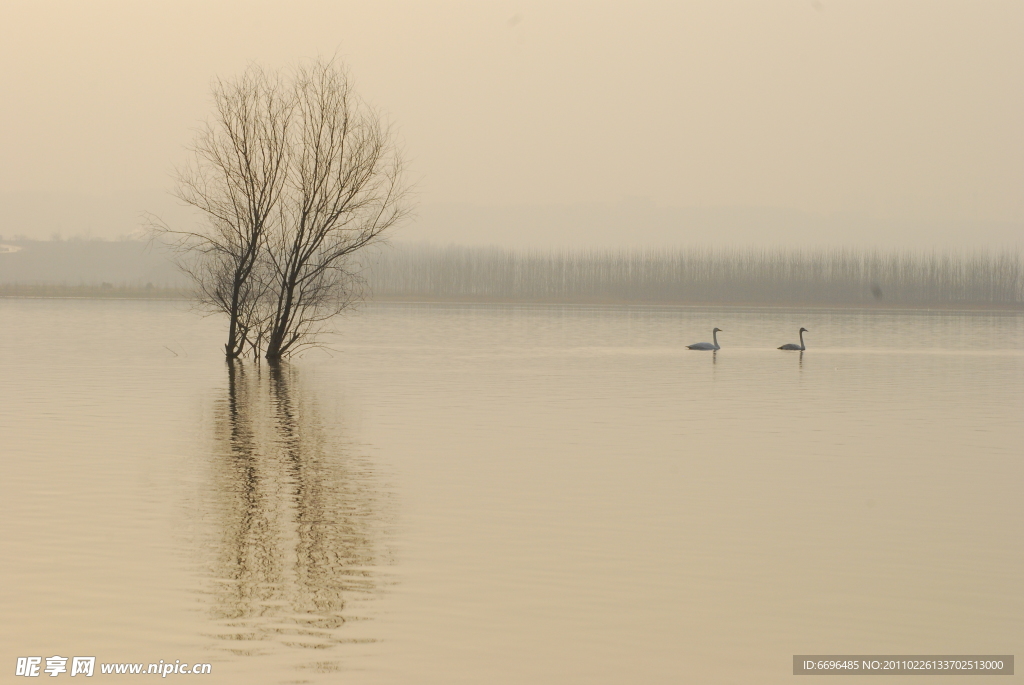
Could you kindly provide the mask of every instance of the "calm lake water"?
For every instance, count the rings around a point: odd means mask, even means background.
[[[174,302],[0,300],[0,644],[10,680],[17,656],[96,656],[98,662],[211,662],[210,683],[790,683],[793,654],[1021,654],[1024,641],[1024,464],[1024,314],[832,310],[372,305],[345,320],[331,352],[313,351],[285,366],[226,365],[220,357],[222,321],[198,317]],[[718,354],[687,351],[683,345],[709,339],[712,326],[724,328]],[[808,327],[806,353],[777,351]]]

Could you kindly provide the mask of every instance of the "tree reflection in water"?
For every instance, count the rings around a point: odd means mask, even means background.
[[[373,597],[381,584],[374,568],[386,562],[387,493],[371,460],[357,455],[325,425],[312,395],[305,390],[294,367],[281,363],[260,367],[237,361],[228,366],[228,397],[215,408],[213,469],[214,483],[206,498],[207,516],[214,520],[212,614],[218,625],[217,639],[228,641],[224,646],[238,654],[266,654],[281,646],[324,649],[343,642],[367,641],[342,628],[358,618],[352,602]]]

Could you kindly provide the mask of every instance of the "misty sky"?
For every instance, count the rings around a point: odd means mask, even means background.
[[[931,236],[965,244],[1021,244],[1024,211],[1024,2],[865,1],[543,2],[57,2],[6,0],[0,5],[1,104],[0,234],[49,237],[50,233],[112,235],[135,221],[139,208],[169,211],[163,194],[197,123],[210,113],[209,86],[214,75],[231,77],[252,61],[281,67],[304,57],[336,55],[349,66],[359,93],[397,124],[423,209],[402,234],[413,239],[504,244],[542,243],[556,234],[578,243],[610,241],[634,211],[639,220],[623,228],[633,242],[713,243],[716,230],[736,242],[908,242],[926,245]]]

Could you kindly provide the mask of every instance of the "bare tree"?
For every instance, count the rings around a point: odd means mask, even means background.
[[[390,131],[377,114],[354,96],[345,72],[329,62],[318,62],[297,70],[294,82],[294,120],[287,190],[281,204],[281,219],[268,236],[268,256],[274,281],[269,290],[275,295],[266,323],[266,358],[278,359],[306,344],[314,344],[329,320],[360,299],[360,281],[351,258],[355,252],[382,239],[384,232],[407,214],[406,191],[401,182],[402,163]]]
[[[174,231],[161,226],[161,233],[172,236],[181,256],[179,263],[195,283],[200,305],[229,315],[229,327],[225,353],[230,360],[247,351],[274,361],[316,342],[332,318],[361,299],[361,283],[353,253],[384,238],[383,234],[407,213],[406,190],[401,181],[402,164],[389,127],[352,92],[346,72],[333,62],[319,60],[296,69],[287,79],[252,66],[238,81],[214,83],[217,117],[197,134],[190,165],[178,172],[177,197],[202,211],[206,222],[196,231]]]
[[[256,341],[251,337],[259,330],[265,279],[258,277],[265,237],[286,186],[289,149],[288,130],[294,105],[282,88],[280,79],[253,65],[235,82],[216,81],[212,90],[217,115],[197,133],[188,165],[178,170],[176,196],[201,211],[205,220],[197,230],[184,231],[157,224],[157,232],[172,241],[179,252],[179,266],[192,278],[200,306],[228,314],[229,322],[225,352],[227,359],[235,359]]]

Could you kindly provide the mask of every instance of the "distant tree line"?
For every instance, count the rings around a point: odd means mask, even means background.
[[[145,287],[147,283],[158,289],[177,289],[185,285],[185,280],[164,255],[150,248],[146,242],[135,240],[64,240],[60,241],[18,241],[4,250],[5,245],[0,242],[0,285],[33,285],[87,287],[107,282],[119,287],[134,288]]]
[[[777,304],[1024,307],[1024,268],[1020,252],[925,252],[845,249],[826,251],[728,249],[571,250],[553,251],[400,244],[346,259],[346,293],[362,296],[369,291],[380,297],[433,300],[662,303],[671,304]],[[0,296],[145,297],[183,297],[189,292],[179,275],[163,266],[164,256],[138,242],[87,241],[81,244],[27,241],[19,243],[20,251],[0,253]]]
[[[1024,263],[1019,252],[973,253],[841,249],[816,250],[700,248],[611,250],[587,249],[542,251],[479,247],[400,245],[379,251],[366,265],[365,273],[372,292],[378,296],[452,300],[588,302],[798,305],[1004,306],[1024,308]]]

